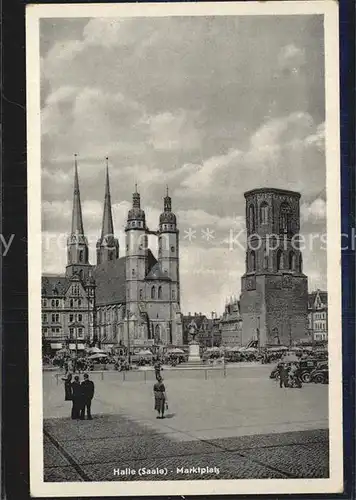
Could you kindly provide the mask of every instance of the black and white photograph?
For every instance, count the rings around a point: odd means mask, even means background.
[[[27,7],[29,261],[31,493],[37,496],[150,495],[248,493],[336,493],[343,490],[342,459],[340,212],[338,76],[338,3],[329,0],[313,2],[258,2],[95,5],[39,5]]]

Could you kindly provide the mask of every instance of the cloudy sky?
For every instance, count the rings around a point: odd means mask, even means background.
[[[149,227],[156,230],[167,183],[180,226],[182,312],[222,312],[226,297],[240,294],[240,278],[244,271],[244,191],[258,187],[271,186],[301,191],[302,235],[323,235],[326,225],[324,136],[324,59],[323,20],[321,16],[291,16],[241,16],[141,18],[42,19],[40,24],[41,52],[43,259],[43,271],[47,273],[63,273],[66,262],[65,239],[70,229],[73,180],[73,154],[78,152],[80,182],[85,232],[91,244],[91,262],[95,264],[95,244],[100,232],[104,186],[105,155],[109,156],[114,223],[124,256],[124,225],[134,186],[137,181]],[[304,272],[309,275],[309,289],[326,288],[326,256],[318,237],[314,236],[313,246],[304,250]]]

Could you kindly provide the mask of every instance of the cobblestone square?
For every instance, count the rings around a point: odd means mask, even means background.
[[[135,374],[132,380],[128,377],[124,381],[119,373],[90,374],[96,388],[92,407],[93,421],[74,421],[69,418],[71,402],[65,402],[62,382],[52,373],[44,373],[44,459],[45,481],[107,481],[213,479],[284,478],[325,478],[329,475],[328,424],[327,404],[328,386],[307,383],[300,389],[282,389],[268,377],[271,367],[259,365],[227,369],[226,377],[217,371],[205,380],[201,372],[168,371],[164,374],[169,402],[169,410],[164,420],[157,420],[153,408],[152,375]],[[138,475],[141,470],[165,470],[164,475],[157,473]],[[188,475],[180,472],[181,468],[191,471]],[[117,470],[124,471],[119,477]]]

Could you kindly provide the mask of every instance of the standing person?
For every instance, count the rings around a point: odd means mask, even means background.
[[[63,382],[64,380],[65,397],[65,401],[69,401],[72,400],[72,386],[71,388],[72,380],[72,375],[71,373],[67,373],[66,377],[62,378]]]
[[[159,413],[158,414],[157,418],[164,418],[164,413],[167,401],[166,391],[165,386],[163,383],[162,378],[159,374],[157,380],[157,381],[154,385],[155,410]]]
[[[74,419],[79,419],[82,406],[82,390],[79,377],[77,374],[74,378],[74,380],[71,385],[72,393],[72,403],[73,401],[72,407],[71,418]]]
[[[81,384],[82,394],[82,405],[80,414],[80,418],[83,419],[85,418],[85,408],[87,411],[87,416],[88,420],[92,420],[91,409],[91,403],[94,395],[95,389],[93,381],[89,380],[89,376],[86,372],[84,375],[84,380]]]
[[[161,364],[159,359],[158,357],[154,365],[156,380],[158,381],[159,378],[161,378],[160,371],[161,373]]]
[[[287,378],[288,378],[286,365],[284,363],[280,363],[278,367],[280,382],[280,388],[289,386],[288,385],[287,382]]]

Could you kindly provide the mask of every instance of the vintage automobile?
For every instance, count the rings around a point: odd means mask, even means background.
[[[299,365],[300,371],[300,378],[303,383],[307,383],[311,382],[311,373],[315,370],[320,369],[320,370],[324,369],[328,370],[328,361],[324,360],[317,359],[311,358],[303,359],[296,363]],[[279,379],[279,368],[280,362],[273,369],[270,375],[270,379]],[[286,364],[288,365],[292,364],[287,362]]]
[[[307,383],[311,382],[312,378],[311,376],[312,372],[318,369],[328,369],[328,361],[323,359],[322,360],[318,359],[310,359],[306,360],[302,360],[300,363],[300,370],[301,374],[300,376],[303,383]]]
[[[318,383],[328,384],[329,382],[329,374],[328,367],[321,367],[323,368],[318,368],[312,371],[310,375],[311,379],[311,382]]]

